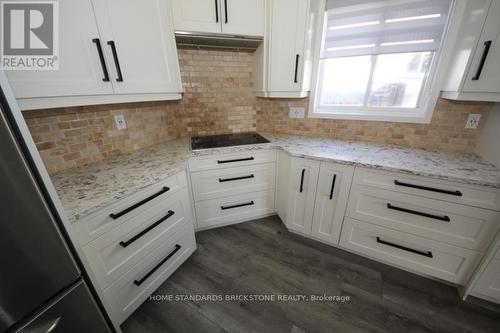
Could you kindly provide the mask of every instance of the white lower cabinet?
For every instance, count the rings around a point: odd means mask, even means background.
[[[246,221],[271,215],[275,213],[276,161],[276,151],[272,149],[235,153],[219,154],[194,157],[189,159],[190,176],[197,222],[197,229],[206,229]]]
[[[279,187],[288,186],[287,190],[282,190],[281,193],[288,193],[287,210],[285,216],[285,222],[288,229],[297,232],[301,233],[334,245],[338,244],[341,229],[354,170],[353,166],[318,161],[301,158],[291,158],[288,171],[284,166],[280,166],[279,171],[289,174],[289,180]],[[280,159],[284,164],[287,158]]]
[[[288,229],[314,239],[420,274],[433,277],[460,285],[466,285],[500,227],[500,208],[497,204],[500,192],[492,189],[394,172],[390,172],[289,156],[286,152],[279,152],[278,157],[277,192],[276,210]],[[497,263],[493,258],[476,286],[476,294],[489,292],[494,295],[495,291],[500,293],[500,274]]]
[[[241,193],[261,191],[274,188],[275,184],[275,177],[276,167],[275,163],[266,163],[262,164],[230,168],[231,169],[211,170],[192,173],[193,195],[196,201],[208,200],[217,198],[221,198],[236,195]]]
[[[461,205],[443,201],[385,190],[379,188],[353,184],[346,215],[355,219],[439,241],[477,251],[485,251],[499,227],[500,212]]]
[[[339,245],[346,249],[374,259],[419,273],[436,277],[457,284],[463,284],[467,281],[481,256],[481,253],[425,238],[360,221],[349,218],[345,218]]]
[[[500,303],[500,250],[498,250],[495,258],[491,260],[488,264],[486,268],[481,275],[473,291],[473,295],[498,303]]]
[[[198,229],[204,229],[212,227],[236,223],[250,220],[271,215],[275,212],[274,205],[275,196],[274,189],[264,191],[247,193],[209,200],[206,200],[195,203],[198,225]]]
[[[155,185],[149,187],[127,198],[122,199],[76,222],[74,226],[80,243],[84,263],[98,291],[116,328],[172,273],[193,253],[196,248],[192,207],[188,191],[186,173],[183,171]]]
[[[290,174],[287,216],[286,225],[288,229],[305,234],[310,234],[314,209],[316,190],[320,165],[319,161],[312,160],[301,158],[292,158],[290,168]]]
[[[114,283],[108,288],[104,290],[105,302],[111,304],[113,316],[116,321],[122,322],[148,298],[150,294],[154,291],[195,251],[196,247],[195,239],[193,230],[191,226],[186,226],[164,242],[148,254],[146,259],[141,261],[123,275]]]
[[[185,187],[179,194],[162,201],[148,210],[152,213],[139,223],[134,219],[117,227],[112,231],[103,235],[82,248],[101,286],[105,288],[137,263],[145,258],[148,252],[162,243],[171,235],[182,228],[187,223],[192,225],[192,218],[190,212],[190,205],[187,190]]]
[[[500,226],[500,208],[497,204],[499,192],[492,189],[423,177],[363,168],[356,168],[354,175],[341,235],[340,245],[349,250],[418,273],[431,276],[460,285],[465,285],[492,241]]]
[[[348,196],[354,171],[354,167],[346,165],[322,162],[320,166],[313,218],[311,235],[326,242],[333,244],[338,244],[340,234],[345,211],[348,199]]]
[[[500,304],[500,231],[497,235],[496,240],[491,246],[484,258],[480,266],[471,280],[467,289],[466,295],[470,294],[487,300],[493,302]]]

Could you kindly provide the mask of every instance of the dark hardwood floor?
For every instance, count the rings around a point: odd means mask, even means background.
[[[222,295],[275,295],[276,301],[216,301],[202,300],[182,301],[148,300],[122,325],[123,333],[150,332],[345,332],[500,332],[500,311],[497,305],[480,306],[477,302],[462,302],[453,287],[400,270],[293,234],[287,231],[277,216],[202,232],[196,234],[198,249],[153,295]],[[278,301],[278,295],[341,295],[350,297],[350,302],[314,301]]]

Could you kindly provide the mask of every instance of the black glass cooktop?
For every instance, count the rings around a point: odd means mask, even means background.
[[[249,133],[243,133],[231,134],[217,135],[194,137],[191,138],[192,149],[195,150],[212,148],[255,144],[268,143],[269,141],[260,135],[256,133],[251,132]]]

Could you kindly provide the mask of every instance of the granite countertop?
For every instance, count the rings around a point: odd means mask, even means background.
[[[275,148],[282,149],[293,156],[367,167],[390,171],[394,171],[495,188],[500,188],[500,169],[472,154],[462,154],[367,143],[264,133],[259,133],[272,142],[265,144],[250,145],[207,149],[192,152],[189,139],[175,140],[139,150],[130,154],[113,157],[87,166],[67,170],[54,174],[51,178],[69,218],[73,222],[106,206],[185,169],[187,157]]]
[[[117,200],[128,196],[169,177],[185,169],[187,159],[190,154],[190,139],[180,139],[156,145],[128,154],[113,157],[81,167],[65,170],[52,175],[51,178],[62,204],[71,223],[75,221],[113,203]]]

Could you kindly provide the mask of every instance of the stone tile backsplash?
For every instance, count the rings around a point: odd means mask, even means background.
[[[466,152],[472,151],[478,139],[484,120],[492,107],[492,103],[439,101],[430,124],[416,124],[326,119],[292,119],[288,117],[288,106],[299,106],[308,107],[308,99],[270,99],[256,98],[253,94],[253,54],[248,52],[194,49],[179,49],[179,59],[184,90],[183,98],[179,101],[152,102],[61,108],[56,109],[27,111],[23,113],[30,129],[35,142],[50,173],[90,163],[118,154],[125,154],[144,147],[182,137],[236,132],[257,131],[328,137],[349,140],[394,144],[413,147]],[[477,130],[464,129],[466,118],[470,112],[483,114],[480,126]],[[117,130],[112,116],[116,114],[124,114],[127,124],[127,130]]]

